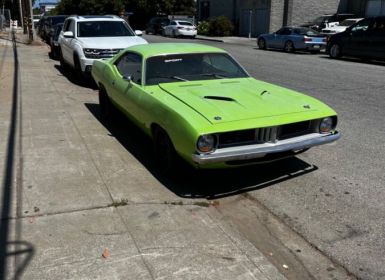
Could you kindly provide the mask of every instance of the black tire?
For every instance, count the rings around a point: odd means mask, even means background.
[[[292,41],[288,40],[287,42],[286,40],[284,47],[284,51],[289,53],[293,53],[295,52],[294,43]]]
[[[63,57],[61,49],[59,49],[59,57],[60,65],[63,70],[67,70],[67,68],[68,68],[66,63]]]
[[[85,76],[81,68],[80,60],[79,59],[77,55],[75,55],[74,58],[74,65],[76,77],[79,83],[83,83],[84,81]]]
[[[330,46],[329,51],[329,56],[334,59],[338,59],[338,58],[342,57],[342,49],[340,45],[338,44],[334,43]]]
[[[177,36],[175,32],[175,30],[173,30],[172,33],[172,37],[174,38],[178,37]]]
[[[156,127],[153,131],[154,155],[156,165],[159,170],[163,173],[167,174],[171,174],[171,172],[175,172],[175,168],[177,167],[176,161],[177,159],[177,155],[171,140],[165,131],[159,127]]]
[[[106,91],[103,87],[100,87],[99,92],[99,99],[100,113],[102,117],[103,118],[108,121],[111,120],[112,112],[112,105]]]
[[[266,43],[265,39],[261,38],[260,38],[257,43],[259,48],[259,49],[266,50]]]

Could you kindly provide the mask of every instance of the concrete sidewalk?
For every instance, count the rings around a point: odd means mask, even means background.
[[[151,143],[138,131],[124,122],[109,126],[100,121],[96,89],[80,86],[73,82],[70,74],[63,72],[57,62],[48,58],[48,47],[18,44],[19,71],[14,75],[14,56],[12,45],[0,45],[1,68],[0,109],[0,166],[2,218],[1,222],[4,239],[0,240],[1,260],[5,279],[21,278],[26,279],[260,279],[286,279],[255,246],[242,236],[231,223],[225,221],[217,208],[218,204],[202,199],[190,198],[173,189],[173,185],[156,174],[151,163]],[[15,78],[18,82],[16,105],[13,93]],[[10,122],[12,108],[16,109],[16,123]],[[10,200],[6,195],[10,189]]]

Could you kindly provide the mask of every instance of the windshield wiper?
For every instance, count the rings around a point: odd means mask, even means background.
[[[219,79],[228,78],[227,76],[215,73],[204,73],[206,74],[201,74],[201,76],[207,76],[214,77]]]

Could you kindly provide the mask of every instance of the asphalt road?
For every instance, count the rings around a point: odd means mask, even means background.
[[[276,51],[263,51],[253,47],[206,41],[198,42],[220,47],[230,52],[246,69],[255,78],[280,85],[313,96],[327,103],[337,111],[339,118],[338,128],[342,134],[342,138],[335,144],[314,148],[292,160],[238,171],[237,179],[229,180],[229,173],[218,174],[225,178],[220,184],[209,180],[208,187],[218,196],[218,189],[222,189],[224,197],[236,189],[238,193],[247,190],[247,196],[260,202],[316,248],[355,275],[363,279],[385,279],[385,210],[384,195],[385,179],[385,147],[383,139],[385,135],[385,98],[385,64],[350,59],[340,60],[331,60],[324,54],[317,55],[305,54],[288,54]],[[185,39],[173,39],[156,36],[144,36],[149,42],[172,41],[192,41]]]

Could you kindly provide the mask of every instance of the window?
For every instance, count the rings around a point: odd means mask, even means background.
[[[125,54],[115,63],[118,70],[120,74],[124,77],[131,77],[131,79],[134,83],[141,84],[142,62],[142,58],[139,54],[133,53],[128,52]]]
[[[249,77],[244,71],[229,55],[222,53],[195,53],[193,54],[177,54],[173,55],[157,56],[147,59],[146,66],[146,85],[155,85],[159,83],[165,83],[187,81],[209,80],[213,79],[238,78]]]
[[[359,22],[355,25],[352,27],[351,31],[354,32],[363,32],[367,30],[368,29],[371,22],[371,20],[369,19],[365,19],[367,20],[363,20]]]
[[[108,37],[131,36],[135,36],[131,30],[124,22],[120,21],[84,21],[78,23],[78,37]]]

